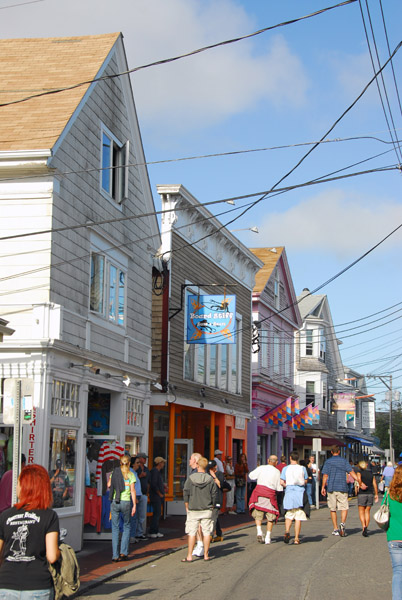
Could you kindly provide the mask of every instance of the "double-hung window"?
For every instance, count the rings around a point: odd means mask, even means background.
[[[119,325],[125,325],[126,285],[126,274],[125,270],[113,262],[109,257],[102,253],[93,252],[91,256],[90,306],[90,310],[109,321]]]
[[[120,204],[127,197],[129,150],[129,142],[122,143],[109,131],[103,127],[101,131],[102,140],[101,141],[101,173],[100,182],[102,192],[109,198]]]
[[[308,356],[313,356],[313,333],[314,333],[312,329],[306,329],[305,334],[305,355]]]
[[[315,405],[315,382],[313,381],[306,381],[306,406],[309,404],[313,403],[314,407]]]

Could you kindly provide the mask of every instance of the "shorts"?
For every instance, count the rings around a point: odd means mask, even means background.
[[[203,535],[212,535],[214,526],[213,513],[212,509],[209,510],[197,511],[188,510],[187,517],[185,527],[185,534],[192,536],[196,536],[198,529],[199,525],[201,525]]]
[[[277,519],[276,515],[275,515],[271,513],[262,511],[258,509],[254,508],[251,514],[252,518],[256,520],[263,521],[265,515],[267,522],[275,522]]]
[[[346,492],[333,491],[333,492],[328,493],[327,501],[328,507],[330,511],[335,512],[338,510],[344,511],[349,509],[348,497],[348,493]]]
[[[373,493],[364,493],[364,492],[358,494],[358,506],[366,507],[367,506],[373,506],[374,501],[374,497]]]
[[[305,512],[300,508],[289,509],[285,514],[285,519],[300,521],[307,521],[307,518]]]

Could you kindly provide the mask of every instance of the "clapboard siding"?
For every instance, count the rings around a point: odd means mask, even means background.
[[[223,282],[228,286],[235,284],[235,287],[227,287],[226,294],[236,294],[236,310],[242,317],[242,359],[241,372],[242,394],[238,395],[206,386],[208,403],[215,403],[221,407],[223,396],[228,398],[232,409],[249,412],[250,408],[251,333],[252,318],[251,309],[251,291],[232,278],[215,263],[208,259],[192,246],[183,248],[183,239],[174,232],[172,238],[172,260],[171,275],[172,279],[170,305],[172,307],[180,307],[181,285],[189,281],[194,284],[218,283]],[[183,379],[183,356],[185,330],[184,309],[170,320],[169,369],[169,382],[190,393],[198,394],[200,384],[187,381]],[[213,294],[223,294],[225,290],[224,286],[213,288]],[[204,288],[209,292],[212,288]]]

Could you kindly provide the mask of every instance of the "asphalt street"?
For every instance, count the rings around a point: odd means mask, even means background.
[[[271,596],[277,600],[340,600],[357,599],[374,600],[391,598],[391,585],[392,573],[385,535],[372,520],[367,538],[363,537],[357,511],[356,500],[353,499],[347,522],[347,538],[342,538],[331,535],[332,528],[328,509],[313,510],[311,520],[302,524],[301,545],[293,545],[293,534],[289,546],[283,542],[284,522],[279,522],[274,528],[272,545],[261,545],[256,542],[256,531],[254,526],[229,533],[222,542],[210,545],[212,559],[209,563],[199,558],[192,563],[180,563],[186,553],[184,549],[132,570],[89,591],[83,597],[94,600],[125,600],[146,596],[147,600],[173,600],[184,598],[195,600],[261,600]]]

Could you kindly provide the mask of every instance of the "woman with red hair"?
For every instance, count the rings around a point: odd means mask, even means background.
[[[48,568],[48,562],[53,563],[57,561],[60,555],[58,544],[59,524],[57,513],[51,509],[53,499],[49,476],[45,468],[39,465],[30,465],[23,468],[18,479],[17,488],[18,503],[0,514],[0,551],[3,555],[3,561],[0,568],[0,600],[28,600],[40,598],[40,600],[52,600],[54,596],[53,581]]]

